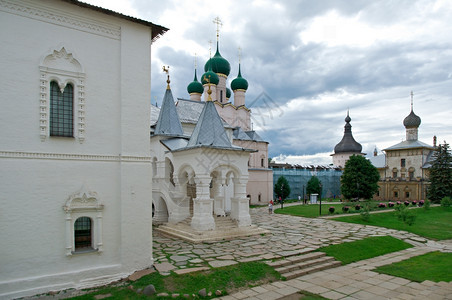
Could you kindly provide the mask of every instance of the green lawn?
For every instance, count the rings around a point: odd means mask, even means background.
[[[310,218],[319,216],[319,204],[299,205],[289,206],[282,209],[280,208],[280,204],[274,204],[275,213],[282,214],[294,215],[295,216],[310,217]],[[327,204],[322,204],[322,216],[330,214],[328,210],[329,206],[334,206],[336,211],[341,211],[343,204],[336,204],[330,205],[332,204],[325,205]],[[354,211],[354,208],[351,210]]]
[[[333,219],[335,220],[345,222],[372,225],[399,230],[402,230],[414,233],[424,237],[437,240],[452,239],[452,207],[444,208],[446,207],[432,207],[429,211],[422,208],[413,209],[412,211],[416,214],[416,219],[414,224],[410,226],[397,219],[393,212],[375,214],[371,214],[368,222],[365,222],[360,215],[339,217]]]
[[[442,253],[437,251],[418,256],[396,263],[379,267],[373,270],[377,272],[408,279],[414,281],[420,282],[427,280],[438,282],[443,281],[448,282],[452,281],[452,253]]]
[[[413,247],[412,245],[390,236],[384,236],[380,237],[369,237],[362,240],[338,244],[320,248],[316,251],[324,252],[329,256],[331,256],[345,264],[382,255],[389,253],[398,251]]]
[[[173,273],[168,276],[163,276],[156,272],[143,277],[135,282],[126,282],[123,287],[112,286],[98,289],[94,289],[91,293],[69,299],[86,300],[95,299],[95,295],[112,294],[108,299],[157,299],[157,297],[147,297],[130,289],[131,284],[134,290],[145,287],[152,283],[158,293],[167,292],[171,296],[167,298],[172,300],[171,293],[180,293],[181,297],[175,299],[183,299],[182,294],[198,294],[199,290],[206,288],[207,292],[211,291],[215,298],[215,290],[221,290],[224,295],[238,288],[245,287],[251,287],[258,285],[283,279],[279,273],[263,262],[248,262],[225,267],[212,269],[208,271],[202,271],[180,275]],[[158,299],[166,299],[159,296]]]

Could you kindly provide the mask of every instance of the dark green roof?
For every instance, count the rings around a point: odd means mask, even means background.
[[[208,83],[209,80],[211,84],[217,85],[219,82],[219,76],[214,72],[210,69],[210,70],[203,74],[201,78],[201,81],[203,85]]]
[[[204,90],[203,86],[202,85],[197,79],[196,69],[195,71],[194,80],[187,86],[187,90],[189,94],[196,93],[203,94]]]
[[[239,65],[239,70],[237,78],[234,79],[231,83],[231,87],[233,91],[240,89],[245,90],[249,89],[248,88],[248,83],[246,79],[241,76],[241,72],[240,63]]]
[[[228,88],[226,88],[226,98],[229,99],[230,98],[232,93],[230,89]]]
[[[207,61],[204,67],[204,69],[206,72],[211,68],[213,72],[226,75],[227,77],[230,73],[231,67],[229,63],[226,59],[222,57],[219,51],[219,44],[217,40],[217,49],[215,55]]]

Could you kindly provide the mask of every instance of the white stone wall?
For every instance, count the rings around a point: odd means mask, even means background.
[[[0,133],[0,176],[1,188],[0,205],[2,209],[0,220],[0,298],[8,298],[73,287],[84,287],[107,282],[152,265],[151,194],[152,193],[149,136],[150,62],[151,28],[61,1],[4,1],[0,2],[0,39],[2,43],[0,58],[2,88],[0,92],[2,129]],[[99,251],[83,254],[68,255],[67,244],[73,238],[66,229],[67,216],[63,208],[69,197],[82,189],[95,193],[103,208],[92,220],[102,219],[100,229],[95,222],[93,230],[100,230],[102,244]],[[77,61],[84,82],[81,90],[79,81],[74,85],[75,138],[50,137],[47,130],[42,134],[49,108],[46,90],[53,76],[67,77],[66,71],[77,64],[71,58]],[[45,58],[53,53],[62,54],[63,47],[68,54],[54,64],[43,81],[42,67]],[[74,218],[86,212],[73,213]]]

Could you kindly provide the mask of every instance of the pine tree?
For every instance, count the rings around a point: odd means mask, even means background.
[[[377,169],[373,166],[369,160],[362,156],[352,155],[346,163],[341,178],[341,190],[342,196],[346,199],[361,198],[368,199],[372,199],[373,195],[378,191],[378,181],[380,177]]]
[[[445,140],[443,145],[439,145],[434,155],[434,160],[430,169],[430,173],[429,177],[430,181],[430,186],[428,190],[428,198],[433,202],[439,203],[443,197],[452,196],[452,159],[450,150],[449,145]]]

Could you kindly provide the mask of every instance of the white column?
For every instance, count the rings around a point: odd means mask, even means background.
[[[98,252],[102,252],[103,250],[103,243],[102,234],[103,230],[102,223],[102,211],[97,210],[97,238],[96,236],[97,241],[97,248]]]
[[[237,221],[239,227],[251,226],[251,218],[249,212],[249,201],[246,195],[246,190],[247,178],[233,178],[234,184],[234,196],[231,200],[231,218]]]
[[[66,235],[66,256],[71,256],[72,254],[72,233],[71,226],[72,226],[71,222],[72,220],[70,211],[66,211],[65,223]]]
[[[203,176],[201,177],[197,175],[195,179],[197,191],[197,198],[193,199],[194,204],[194,208],[193,215],[191,223],[191,227],[196,230],[202,231],[211,230],[215,230],[215,224],[212,213],[213,213],[213,199],[210,198],[209,184],[211,179],[210,176]]]

